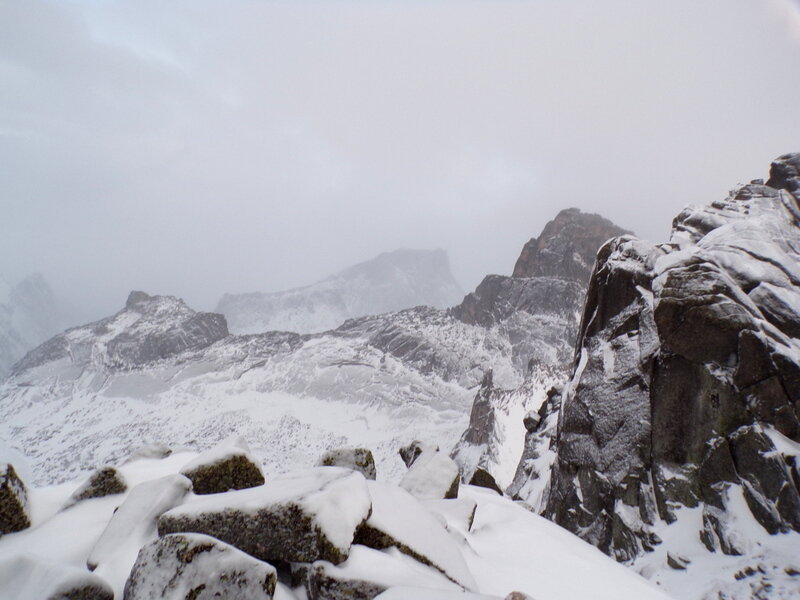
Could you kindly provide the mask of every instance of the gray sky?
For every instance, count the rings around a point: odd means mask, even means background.
[[[212,309],[223,292],[281,289],[312,282],[341,268],[397,247],[445,248],[457,279],[470,290],[489,272],[510,273],[521,246],[562,208],[573,206],[601,214],[653,241],[666,239],[672,217],[686,204],[711,202],[739,182],[766,175],[770,160],[800,148],[800,4],[794,0],[555,1],[419,1],[291,2],[0,0],[0,272],[12,279],[40,270],[57,290],[101,315],[119,309],[130,289],[181,295],[197,308]]]

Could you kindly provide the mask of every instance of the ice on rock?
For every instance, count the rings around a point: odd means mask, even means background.
[[[375,463],[372,452],[368,449],[364,448],[339,448],[326,452],[319,461],[319,466],[338,466],[360,471],[367,479],[376,480],[376,470]]]
[[[239,600],[272,600],[278,578],[274,567],[210,536],[189,533],[167,535],[145,546],[140,550],[135,564],[125,585],[124,600],[149,600],[157,598],[165,600],[211,600],[215,598],[235,598]]]
[[[12,465],[7,463],[0,463],[0,536],[6,533],[17,532],[30,527],[30,518],[28,510],[28,492],[24,482],[20,479]]]
[[[181,473],[191,480],[195,494],[212,494],[255,487],[264,484],[265,478],[257,460],[251,455],[248,445],[242,437],[232,437],[203,453],[188,463],[182,468]]]
[[[458,466],[454,461],[445,454],[437,451],[429,450],[422,452],[419,456],[411,465],[408,471],[399,485],[415,497],[422,499],[432,499],[453,498],[457,497],[460,478]]]
[[[259,559],[269,561],[312,562],[321,558],[337,564],[346,560],[356,530],[370,514],[371,501],[364,477],[359,472],[337,467],[318,467],[278,477],[259,487],[195,499],[164,514],[158,521],[159,533],[195,532],[208,534],[232,545]]]
[[[461,592],[461,588],[430,567],[423,565],[394,549],[383,552],[354,544],[347,561],[337,566],[325,561],[317,561],[309,568],[308,585],[309,600],[370,600],[392,586],[413,585],[425,588],[451,590]]]
[[[138,549],[156,536],[156,524],[158,517],[181,502],[191,489],[191,482],[182,475],[174,474],[140,484],[134,487],[114,514],[89,555],[86,565],[92,570],[108,565],[109,570],[121,561],[132,565]]]
[[[438,517],[433,514],[418,500],[403,489],[392,485],[378,482],[368,482],[369,492],[372,502],[372,512],[368,520],[360,529],[355,542],[378,550],[395,546],[403,553],[442,572],[452,581],[469,590],[477,589],[474,580],[462,556],[457,542],[451,537]]]
[[[109,584],[99,576],[79,568],[47,562],[26,553],[10,553],[0,555],[0,598],[11,600],[114,600],[114,593]]]

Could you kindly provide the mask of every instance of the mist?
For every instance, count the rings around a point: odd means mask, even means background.
[[[11,279],[40,271],[62,296],[97,317],[120,309],[130,289],[181,296],[195,308],[210,310],[224,292],[273,291],[310,283],[347,266],[398,247],[447,249],[456,279],[469,291],[488,273],[510,273],[521,246],[563,207],[597,212],[648,240],[665,241],[673,217],[686,204],[705,204],[721,197],[743,177],[766,178],[769,161],[800,146],[800,4],[786,0],[724,0],[629,3],[620,1],[309,2],[52,2],[12,0],[0,4],[0,273]]]

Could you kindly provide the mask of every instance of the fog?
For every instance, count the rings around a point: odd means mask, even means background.
[[[310,283],[351,264],[399,247],[447,249],[457,281],[470,290],[488,273],[510,273],[521,246],[563,207],[600,213],[648,240],[665,240],[672,218],[685,205],[714,201],[739,182],[766,176],[772,158],[800,148],[800,3],[787,0],[565,1],[356,1],[352,2],[76,1],[3,0],[0,4],[0,270],[9,280],[40,271],[56,291],[95,317],[118,310],[131,289],[181,296],[198,309],[213,309],[223,292],[272,291]]]

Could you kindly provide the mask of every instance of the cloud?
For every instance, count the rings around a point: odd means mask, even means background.
[[[397,247],[446,247],[461,284],[471,288],[488,272],[509,272],[520,248],[561,208],[572,206],[601,213],[651,239],[664,239],[672,218],[685,204],[711,202],[740,180],[763,176],[770,160],[800,140],[800,81],[786,74],[800,72],[796,41],[776,12],[796,5],[738,0],[669,3],[476,1],[282,2],[60,2],[12,0],[0,7],[0,271],[16,276],[37,269],[81,301],[105,311],[120,306],[129,288],[181,295],[202,308],[212,308],[222,292],[277,289],[307,283],[354,262]]]

